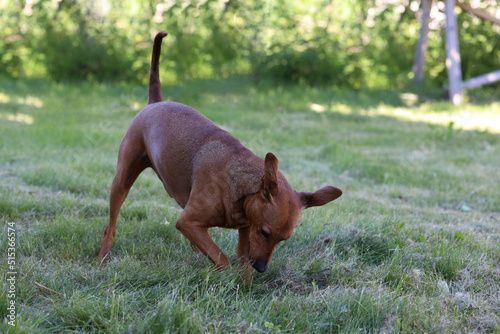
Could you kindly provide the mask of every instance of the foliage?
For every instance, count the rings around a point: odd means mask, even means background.
[[[463,77],[468,78],[481,74],[487,73],[500,68],[500,29],[489,21],[481,20],[476,17],[469,15],[458,15],[458,25],[460,28],[460,47]]]
[[[303,82],[309,84],[346,86],[358,89],[364,87],[401,87],[407,85],[410,79],[414,50],[419,32],[419,14],[417,2],[404,0],[352,0],[337,2],[329,0],[294,1],[274,0],[265,1],[213,0],[162,1],[114,0],[84,1],[22,0],[4,1],[0,4],[1,15],[0,24],[0,76],[50,77],[58,81],[91,79],[99,81],[124,80],[131,82],[144,82],[148,72],[152,37],[158,30],[166,30],[171,34],[164,42],[165,53],[162,59],[162,77],[164,82],[173,82],[179,79],[223,77],[233,74],[253,74],[256,79],[285,83]],[[500,43],[497,26],[461,12],[458,16],[464,78],[486,73],[500,67]],[[434,27],[430,33],[427,83],[432,86],[443,86],[446,82],[446,76],[442,12],[438,11],[434,18]]]

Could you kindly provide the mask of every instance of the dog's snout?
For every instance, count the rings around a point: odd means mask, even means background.
[[[259,272],[265,272],[268,267],[268,261],[266,260],[258,260],[260,261],[256,261],[253,263],[253,267]]]

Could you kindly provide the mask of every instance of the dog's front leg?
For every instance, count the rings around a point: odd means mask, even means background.
[[[176,223],[176,228],[190,241],[193,248],[195,247],[210,259],[215,264],[218,269],[222,269],[229,266],[229,259],[215,243],[209,235],[207,230],[209,229],[203,223],[186,219],[181,216]]]
[[[242,266],[245,271],[244,273],[245,279],[249,282],[251,282],[252,274],[252,268],[249,255],[250,250],[249,239],[250,228],[248,227],[238,229],[239,237],[237,247],[237,256],[241,266]]]

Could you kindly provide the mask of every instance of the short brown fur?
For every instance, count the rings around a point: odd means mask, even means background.
[[[111,186],[109,223],[105,230],[99,257],[102,264],[107,262],[116,231],[116,223],[119,211],[132,185],[141,172],[148,167],[153,168],[170,196],[184,209],[175,225],[191,243],[193,248],[203,253],[220,269],[229,266],[229,259],[212,240],[207,232],[208,228],[219,227],[237,229],[239,233],[237,255],[241,264],[245,266],[247,275],[251,274],[251,265],[260,272],[265,271],[278,243],[291,237],[302,210],[312,206],[321,206],[341,196],[342,190],[328,185],[313,193],[295,192],[278,169],[278,160],[272,153],[268,153],[264,160],[255,155],[230,134],[223,130],[197,111],[183,104],[172,102],[162,102],[159,74],[159,59],[162,39],[168,34],[160,31],[154,41],[150,78],[148,106],[139,112],[132,122],[120,145],[116,175]]]

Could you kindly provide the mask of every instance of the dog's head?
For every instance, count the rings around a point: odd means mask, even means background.
[[[301,210],[311,207],[324,205],[336,199],[342,195],[342,190],[329,186],[324,187],[313,193],[298,192],[292,189],[286,180],[278,171],[278,160],[274,154],[268,153],[265,158],[263,175],[258,192],[246,197],[243,204],[244,217],[249,226],[248,255],[253,266],[257,271],[262,272],[266,270],[278,243],[291,237],[300,218]]]

